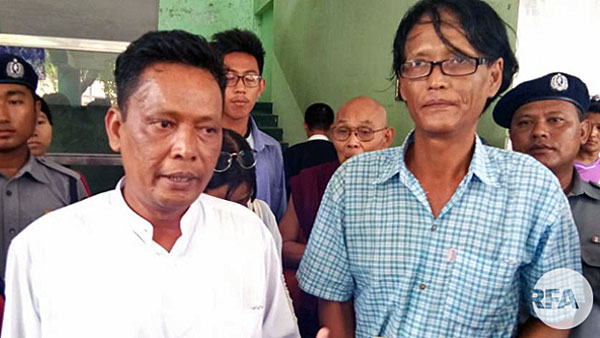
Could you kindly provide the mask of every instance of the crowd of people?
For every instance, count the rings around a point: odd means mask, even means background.
[[[366,96],[350,98],[336,113],[327,103],[314,103],[306,109],[304,127],[308,140],[282,152],[279,142],[259,129],[250,112],[268,84],[262,76],[265,52],[257,35],[235,28],[214,34],[211,40],[181,30],[149,32],[130,44],[117,59],[114,73],[118,100],[106,113],[105,126],[111,149],[121,154],[125,175],[112,190],[92,196],[83,175],[44,158],[53,136],[51,107],[36,93],[38,78],[32,66],[18,55],[0,54],[0,197],[2,298],[2,337],[403,337],[600,337],[600,108],[600,96],[591,97],[583,80],[559,70],[509,89],[519,66],[507,36],[505,24],[490,5],[480,0],[420,0],[404,14],[393,40],[393,65],[397,100],[405,103],[415,127],[399,147],[390,147],[396,135],[383,105]],[[564,268],[583,274],[591,286],[593,299],[578,298],[577,307],[592,303],[588,318],[572,329],[554,326],[537,312],[536,285],[546,273]],[[513,150],[488,147],[476,133],[479,117],[495,102],[493,120],[508,131]]]

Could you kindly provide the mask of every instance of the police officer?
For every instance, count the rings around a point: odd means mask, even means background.
[[[587,111],[590,101],[586,85],[577,77],[564,73],[551,73],[547,75],[521,84],[506,94],[497,104],[493,113],[496,123],[508,129],[514,150],[528,154],[534,157],[552,171],[559,180],[562,188],[569,200],[574,219],[580,235],[583,273],[591,285],[594,295],[594,303],[591,315],[579,326],[571,330],[571,337],[596,337],[600,331],[600,222],[600,188],[598,184],[583,181],[573,166],[580,147],[585,143],[590,132],[589,122],[583,120],[583,114]]]
[[[20,57],[3,53],[0,57],[0,246],[0,274],[4,275],[7,250],[12,239],[31,222],[46,213],[83,199],[87,194],[78,174],[73,171],[48,160],[32,156],[28,149],[27,140],[33,135],[39,109],[34,98],[38,78],[32,66]]]

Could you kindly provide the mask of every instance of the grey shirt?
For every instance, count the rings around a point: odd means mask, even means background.
[[[30,156],[28,160],[15,176],[7,178],[0,174],[0,243],[1,247],[0,268],[0,276],[4,276],[6,258],[9,245],[13,238],[28,225],[42,215],[51,211],[70,204],[72,199],[80,200],[87,197],[87,193],[78,173],[46,159]],[[76,196],[71,196],[71,186],[74,182],[76,186]]]
[[[598,320],[600,317],[600,242],[597,241],[600,237],[600,185],[582,180],[576,170],[574,170],[573,179],[573,184],[570,192],[567,194],[575,222],[578,229],[581,245],[582,264],[583,274],[589,282],[593,290],[594,298],[594,304],[589,317],[579,326],[571,330],[570,335],[571,338],[587,337],[596,337],[600,329],[600,323]]]

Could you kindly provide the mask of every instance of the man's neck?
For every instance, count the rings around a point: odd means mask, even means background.
[[[223,127],[232,130],[241,135],[245,138],[249,130],[249,122],[250,116],[247,116],[246,118],[234,120],[229,118],[225,115],[223,115],[223,119],[222,121]]]
[[[415,138],[410,150],[410,155],[406,159],[406,164],[409,170],[418,177],[423,176],[436,177],[442,181],[450,180],[464,177],[468,171],[474,148],[474,133],[460,137],[448,138],[432,138],[422,134],[415,132],[414,136]]]
[[[576,161],[582,163],[587,164],[591,164],[599,160],[598,153],[596,152],[592,152],[592,153],[581,150],[577,156]]]
[[[306,131],[307,137],[308,138],[309,138],[316,135],[322,135],[326,137],[327,137],[327,131],[319,130],[310,130],[310,129]]]
[[[130,195],[126,183],[125,186],[123,196],[128,206],[137,214],[149,222],[153,227],[153,240],[164,248],[170,252],[176,241],[181,235],[181,228],[180,223],[181,219],[189,207],[181,208],[154,208],[145,204],[138,199]]]
[[[562,189],[565,194],[567,194],[571,191],[573,184],[573,177],[575,168],[574,167],[574,163],[571,163],[571,166],[567,165],[562,167],[551,169],[552,171],[558,179],[560,183]]]
[[[0,152],[0,174],[7,178],[10,178],[16,175],[19,171],[25,164],[29,157],[29,151],[27,145],[24,145],[6,152]]]

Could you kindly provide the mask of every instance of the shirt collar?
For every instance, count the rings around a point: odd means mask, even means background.
[[[46,175],[42,165],[37,160],[33,155],[29,154],[28,159],[23,166],[19,171],[14,177],[15,178],[22,177],[25,173],[29,173],[35,180],[45,184],[51,183]]]
[[[156,249],[166,252],[162,247],[153,241],[153,227],[151,223],[139,215],[132,209],[128,205],[123,196],[123,189],[125,182],[125,176],[119,180],[111,197],[111,204],[115,207],[116,211],[119,216],[119,221],[123,224],[129,226],[134,233],[138,237],[147,245],[153,246]],[[186,249],[195,230],[197,225],[203,223],[199,221],[202,214],[199,198],[190,205],[190,206],[181,218],[180,225],[182,234],[177,240],[170,253],[171,255]]]
[[[479,178],[483,183],[495,186],[498,184],[498,174],[499,168],[495,164],[491,162],[487,153],[486,148],[482,143],[479,137],[475,134],[475,149],[469,168],[468,176],[473,175]],[[397,174],[399,174],[401,179],[405,182],[410,175],[405,163],[405,154],[408,148],[414,141],[414,131],[411,131],[405,140],[397,153],[392,165],[388,166],[388,169],[382,172],[375,182],[376,184],[385,182]]]
[[[251,134],[254,141],[254,148],[255,150],[260,152],[261,151],[265,148],[266,144],[266,140],[265,140],[252,116],[251,115],[249,119]]]
[[[319,140],[329,141],[328,137],[326,135],[322,134],[315,134],[308,138],[308,141]]]
[[[598,200],[600,200],[600,190],[598,187],[594,187],[592,183],[588,182],[582,180],[577,170],[573,170],[573,178],[572,187],[570,191],[566,196],[573,196],[586,195],[591,198]]]

